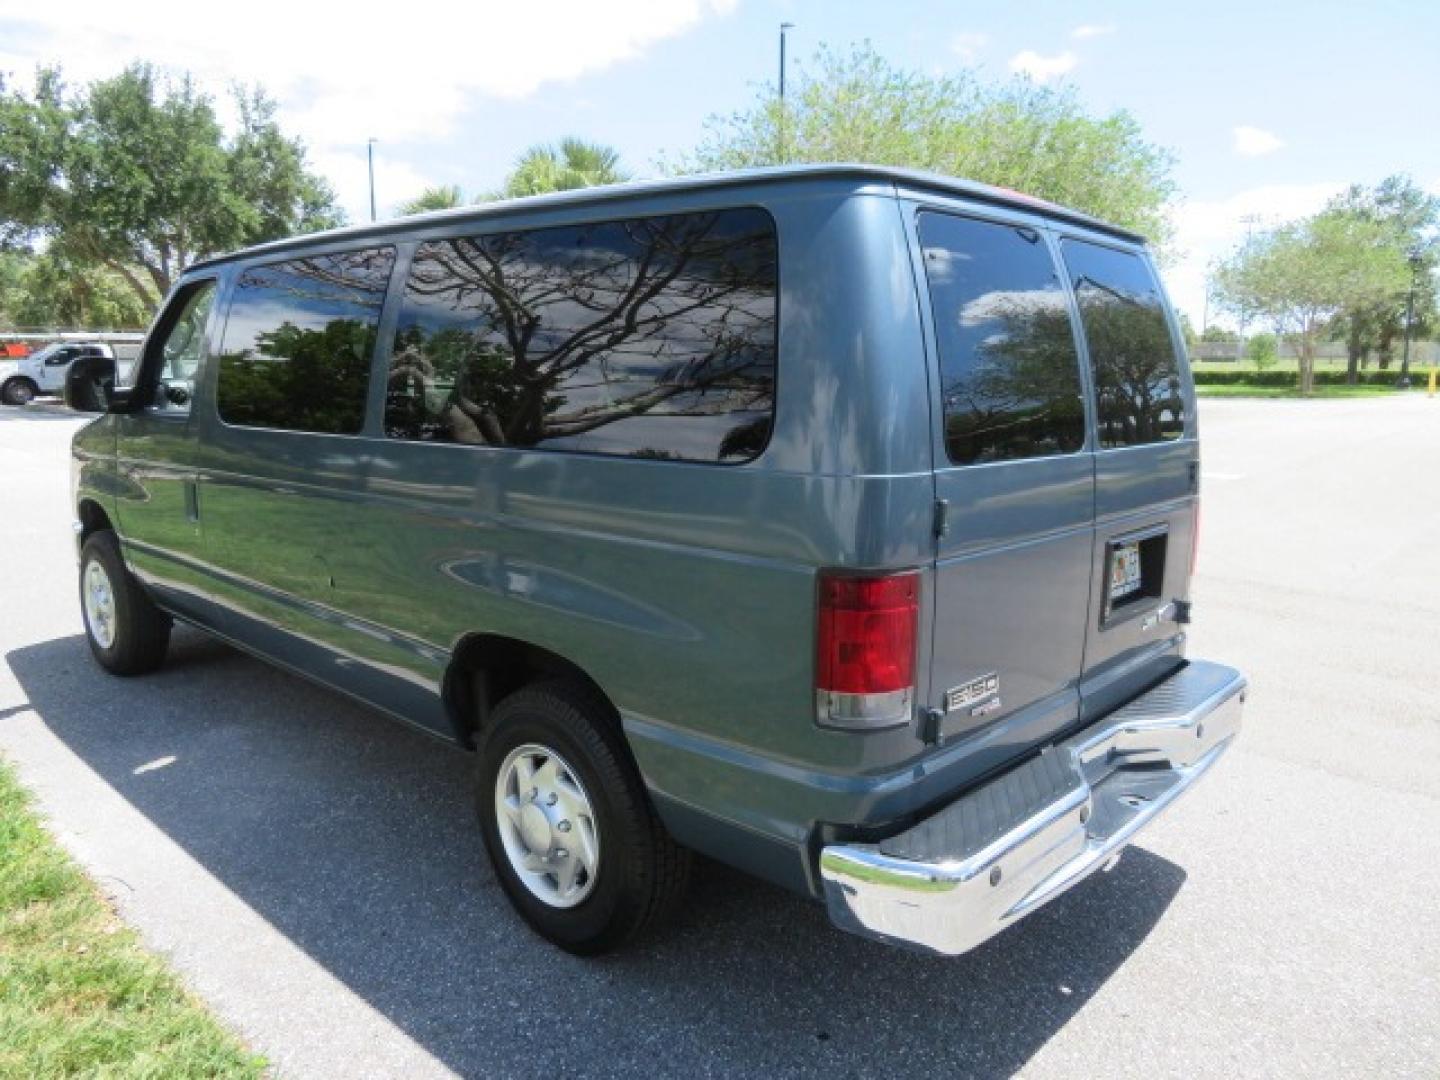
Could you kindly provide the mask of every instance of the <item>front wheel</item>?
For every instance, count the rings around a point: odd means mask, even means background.
[[[6,404],[14,406],[24,406],[34,399],[38,389],[33,382],[26,378],[14,378],[5,383],[0,389],[0,399]]]
[[[88,642],[95,659],[111,674],[127,676],[149,673],[159,667],[166,653],[172,624],[170,618],[157,608],[125,566],[115,534],[107,529],[91,535],[83,544],[80,562],[80,600]]]
[[[476,800],[484,839],[495,873],[512,904],[537,933],[570,952],[589,956],[611,950],[658,920],[680,901],[688,881],[690,854],[671,840],[651,807],[640,776],[623,743],[609,706],[584,688],[562,681],[525,687],[501,702],[490,718],[479,749]]]

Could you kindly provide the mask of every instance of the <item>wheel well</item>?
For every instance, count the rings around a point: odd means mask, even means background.
[[[17,383],[25,383],[38,390],[38,385],[34,379],[27,375],[16,375],[4,380],[3,386],[8,386]]]
[[[442,691],[447,712],[459,742],[468,748],[473,748],[475,735],[483,728],[493,707],[510,694],[528,684],[547,679],[562,678],[580,683],[595,693],[613,709],[613,704],[603,690],[582,668],[556,653],[522,640],[491,634],[472,634],[463,639],[455,651],[445,677]]]
[[[81,525],[81,532],[80,541],[82,545],[94,532],[108,529],[113,530],[113,526],[104,510],[94,500],[86,499],[80,502],[78,509],[78,514]]]

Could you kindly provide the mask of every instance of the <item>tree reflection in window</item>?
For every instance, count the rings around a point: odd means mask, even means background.
[[[1067,240],[1062,248],[1078,301],[1096,386],[1100,447],[1113,448],[1177,439],[1184,433],[1185,405],[1178,360],[1159,289],[1148,266],[1137,255],[1090,243]]]
[[[776,311],[776,245],[772,222],[763,211],[747,209],[658,217],[426,242],[416,250],[397,328],[387,396],[385,430],[394,438],[584,451],[663,459],[737,461],[754,458],[768,442],[774,402]]]
[[[1084,444],[1085,426],[1076,345],[1063,287],[1042,237],[1036,230],[936,213],[921,214],[919,226],[938,340],[947,454],[953,462],[967,465],[1075,452]]]
[[[224,335],[217,398],[220,415],[227,423],[323,433],[357,433],[363,428],[370,365],[386,289],[395,257],[393,247],[301,258],[247,269],[237,281]]]

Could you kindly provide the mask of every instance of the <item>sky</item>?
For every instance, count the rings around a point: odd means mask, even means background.
[[[1255,229],[1314,212],[1343,187],[1403,173],[1440,194],[1440,139],[1433,135],[1432,113],[1440,99],[1440,2],[1378,0],[1362,5],[1292,0],[1213,0],[1200,4],[891,0],[885,3],[806,0],[619,0],[396,5],[359,0],[340,6],[254,0],[234,7],[154,0],[69,0],[56,4],[0,0],[0,70],[23,83],[40,63],[59,63],[76,84],[111,75],[136,58],[192,73],[221,100],[234,82],[259,83],[279,102],[282,126],[306,140],[313,168],[329,180],[352,221],[368,219],[367,139],[374,138],[377,204],[382,217],[430,184],[458,184],[467,194],[494,189],[527,145],[573,135],[614,145],[634,175],[657,175],[659,158],[685,152],[699,142],[706,117],[746,108],[776,76],[778,26],[788,21],[792,79],[820,45],[843,50],[866,40],[892,64],[941,75],[971,68],[985,78],[1072,84],[1091,113],[1129,110],[1148,139],[1174,151],[1180,196],[1174,208],[1175,245],[1163,273],[1172,296],[1198,328],[1206,320],[1205,269]]]

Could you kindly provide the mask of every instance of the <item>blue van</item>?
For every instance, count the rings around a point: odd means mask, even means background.
[[[693,851],[822,900],[840,928],[947,955],[968,950],[1101,867],[1219,758],[1237,734],[1246,681],[1236,671],[1184,655],[1198,520],[1199,451],[1193,393],[1181,336],[1142,238],[1055,205],[945,177],[867,166],[804,166],[576,191],[298,237],[195,264],[183,274],[149,333],[133,385],[111,391],[106,414],[75,436],[74,493],[84,623],[96,661],[119,676],[159,666],[176,618],[476,752],[477,817],[497,878],[521,915],[544,937],[577,954],[614,948],[682,901]]]

